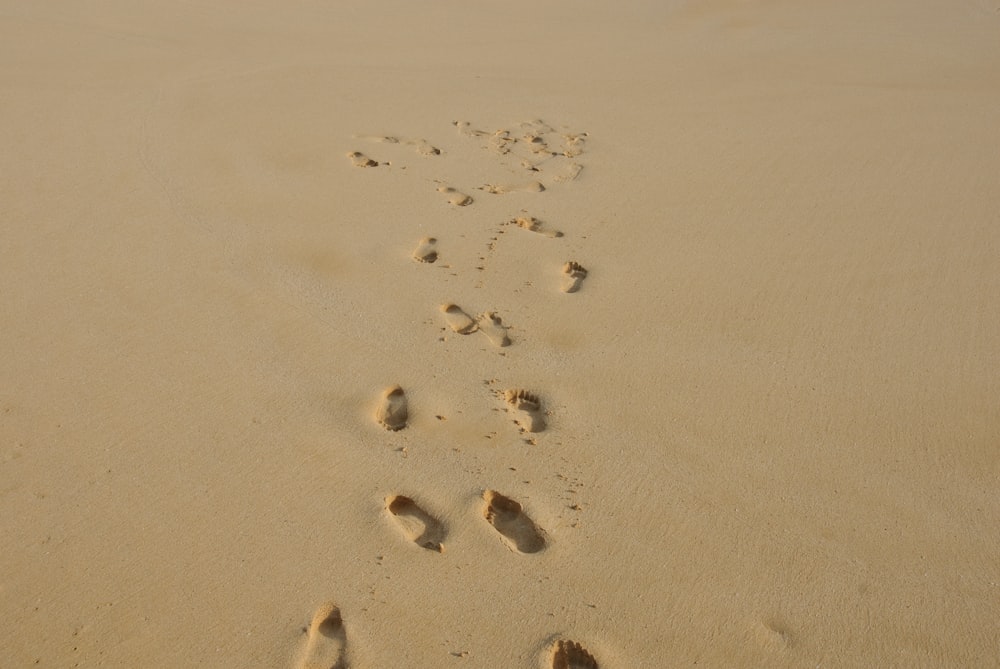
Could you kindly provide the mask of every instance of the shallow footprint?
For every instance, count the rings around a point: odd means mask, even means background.
[[[434,263],[438,258],[438,254],[436,248],[436,239],[432,237],[425,237],[420,240],[412,255],[413,259],[419,262],[426,263]]]
[[[446,303],[439,308],[444,315],[447,325],[455,332],[461,334],[469,334],[475,331],[478,327],[477,322],[459,307],[452,303]]]
[[[308,640],[302,656],[296,669],[346,669],[344,656],[346,647],[346,637],[339,608],[332,603],[327,603],[318,608],[308,629]]]
[[[529,231],[537,233],[550,238],[558,238],[563,236],[562,232],[543,229],[543,224],[539,219],[527,216],[521,216],[508,221],[508,223]]]
[[[385,390],[375,412],[375,418],[378,423],[390,431],[397,431],[405,428],[408,416],[408,403],[403,390],[400,386],[396,385]]]
[[[546,190],[544,186],[541,182],[535,181],[525,183],[501,185],[495,184],[485,184],[478,189],[494,194],[506,194],[516,192],[542,192]]]
[[[436,190],[445,195],[449,203],[455,206],[467,206],[473,203],[473,198],[460,192],[453,188],[445,186],[439,186]]]
[[[439,552],[444,552],[443,542],[446,532],[444,525],[414,502],[411,498],[399,495],[387,498],[387,508],[392,515],[396,517],[403,531],[409,539],[421,547]]]
[[[524,512],[521,504],[495,491],[487,490],[484,494],[484,498],[487,504],[484,515],[487,521],[503,536],[510,547],[522,553],[536,553],[545,548],[545,539],[536,525]]]
[[[441,150],[435,147],[425,140],[421,139],[416,139],[412,140],[408,140],[406,144],[415,148],[418,153],[426,156],[441,155]]]
[[[480,330],[486,334],[493,344],[499,347],[505,347],[510,345],[511,341],[507,333],[507,328],[503,324],[501,318],[492,312],[486,312],[478,318],[478,326]]]
[[[598,664],[592,655],[579,643],[567,640],[558,640],[553,645],[551,652],[551,669],[598,669]]]
[[[380,163],[368,157],[364,154],[360,152],[355,151],[347,154],[347,156],[351,159],[354,166],[364,168],[378,166]]]
[[[515,422],[525,431],[531,433],[544,431],[546,425],[544,415],[541,409],[541,403],[538,397],[528,391],[515,389],[505,391],[505,400],[509,411],[513,413]]]
[[[562,271],[563,277],[562,291],[568,293],[572,293],[578,291],[582,282],[588,274],[587,270],[575,261],[571,261],[564,264]]]

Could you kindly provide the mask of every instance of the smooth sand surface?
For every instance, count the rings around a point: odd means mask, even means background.
[[[0,537],[0,666],[345,668],[998,667],[1000,579],[1000,6],[998,0],[693,0],[686,2],[343,2],[339,1],[0,2]],[[450,303],[481,326],[460,335],[440,308]]]

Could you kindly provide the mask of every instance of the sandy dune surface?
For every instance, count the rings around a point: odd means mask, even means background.
[[[0,537],[0,664],[4,667],[165,667],[656,669],[667,667],[1000,667],[1000,150],[1000,3],[996,0],[704,0],[618,3],[205,0],[0,2]]]

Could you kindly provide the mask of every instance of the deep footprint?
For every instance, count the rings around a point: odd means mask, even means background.
[[[387,509],[397,520],[405,535],[412,541],[423,548],[440,552],[444,550],[443,543],[446,533],[446,529],[442,523],[419,506],[411,498],[397,494],[387,499]]]
[[[476,321],[458,306],[452,303],[447,303],[439,307],[444,316],[447,325],[456,333],[465,335],[474,332],[478,327]]]
[[[573,293],[578,291],[583,280],[587,277],[588,271],[582,266],[573,260],[564,264],[562,271],[563,275],[562,291],[568,293]]]
[[[400,386],[396,385],[389,388],[384,392],[375,412],[375,421],[390,431],[397,431],[406,427],[408,416],[408,403],[404,391]]]
[[[551,669],[598,669],[598,664],[592,655],[583,647],[579,643],[567,640],[558,640],[552,646]]]
[[[306,646],[300,661],[297,665],[297,669],[346,669],[345,653],[346,649],[346,636],[339,608],[332,603],[326,603],[317,610],[308,629]]]
[[[438,254],[436,248],[436,239],[432,237],[425,237],[420,240],[412,255],[413,259],[419,262],[426,263],[434,263],[438,258]]]
[[[525,431],[531,433],[544,431],[546,425],[545,417],[541,409],[541,401],[537,396],[527,391],[519,389],[512,389],[505,392],[504,398],[509,411],[513,414],[515,422]]]
[[[486,519],[505,539],[505,543],[518,552],[531,554],[539,552],[545,548],[546,542],[540,530],[530,518],[525,514],[521,505],[517,502],[495,491],[489,490],[484,493],[484,498],[487,504],[484,515]]]

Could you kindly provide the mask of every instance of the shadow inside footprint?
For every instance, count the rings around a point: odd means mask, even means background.
[[[302,657],[297,665],[297,669],[346,669],[345,653],[346,649],[346,636],[339,608],[332,603],[326,603],[317,610],[308,629],[307,636],[307,643]]]
[[[598,664],[591,654],[579,643],[567,640],[559,640],[554,643],[552,648],[551,669],[598,669]]]
[[[525,514],[521,505],[517,502],[495,491],[489,490],[484,493],[484,498],[487,504],[484,516],[487,520],[507,541],[510,546],[521,553],[536,553],[545,548],[546,542],[540,530],[530,518]]]
[[[405,535],[416,544],[426,549],[444,552],[443,542],[447,530],[442,523],[419,506],[411,498],[397,494],[387,499],[387,508],[397,520]]]
[[[404,390],[397,385],[389,388],[384,391],[375,412],[375,421],[389,431],[397,431],[406,427],[408,416],[408,405]]]

